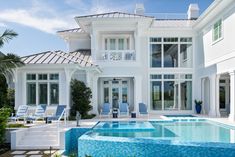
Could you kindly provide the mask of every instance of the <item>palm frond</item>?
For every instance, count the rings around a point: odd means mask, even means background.
[[[10,42],[8,41],[15,37],[19,35],[18,34],[12,30],[8,29],[6,29],[0,37],[0,46],[1,48],[4,44],[5,43]]]
[[[7,54],[7,55],[0,57],[0,73],[3,73],[1,74],[5,73],[5,72],[10,70],[24,65],[25,64],[21,61],[20,57],[14,54]]]

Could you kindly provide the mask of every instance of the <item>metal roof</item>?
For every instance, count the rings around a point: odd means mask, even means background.
[[[75,33],[73,32],[80,33],[84,33],[85,31],[80,28],[72,28],[74,29],[70,29],[58,31],[58,33],[68,32],[71,33]]]
[[[129,13],[119,12],[110,12],[108,13],[96,14],[81,16],[77,16],[74,18],[154,18],[153,16],[149,16],[136,14]]]
[[[21,60],[26,64],[78,64],[82,67],[92,67],[97,66],[91,63],[91,59],[90,50],[80,50],[72,52],[66,53],[62,51],[58,50],[59,51],[49,51],[31,55],[27,56],[21,57]]]

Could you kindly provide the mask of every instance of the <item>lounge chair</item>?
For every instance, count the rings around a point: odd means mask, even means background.
[[[27,118],[28,106],[26,105],[20,105],[18,108],[16,113],[14,117],[12,113],[12,116],[10,118],[11,122],[12,120],[16,121],[20,119],[23,119],[25,122],[26,116]]]
[[[139,114],[141,115],[145,115],[149,116],[147,108],[147,105],[143,103],[139,103]]]
[[[56,109],[56,111],[54,115],[46,117],[47,118],[47,122],[56,121],[57,121],[57,122],[61,120],[61,119],[65,113],[66,107],[66,105],[58,105]]]
[[[29,121],[35,121],[39,119],[43,119],[45,115],[46,107],[48,106],[44,105],[37,105],[35,112],[33,115],[27,117],[26,120]]]
[[[120,103],[119,106],[119,116],[124,116],[122,115],[126,116],[129,116],[129,105],[126,103]]]
[[[100,111],[100,117],[103,116],[110,116],[112,111],[111,106],[109,103],[104,103],[101,110]]]

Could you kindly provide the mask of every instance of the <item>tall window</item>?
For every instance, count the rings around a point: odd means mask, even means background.
[[[150,38],[150,67],[155,68],[162,68],[160,67],[169,68],[173,68],[177,67],[190,68],[192,67],[192,38],[188,37],[189,38],[163,38],[157,37],[159,38]]]
[[[150,75],[150,104],[152,109],[155,110],[191,110],[192,108],[192,75],[190,74],[167,74],[161,75],[157,74],[154,74]]]
[[[221,19],[219,20],[214,24],[213,29],[213,42],[217,41],[222,38],[222,20]]]
[[[59,103],[59,74],[27,74],[26,78],[27,84],[26,83],[27,89],[27,104],[30,105],[46,104],[47,105],[58,105]]]

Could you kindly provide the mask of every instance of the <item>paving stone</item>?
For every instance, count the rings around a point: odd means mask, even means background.
[[[21,155],[25,153],[27,151],[14,151],[10,153],[13,155]]]
[[[43,154],[50,154],[50,151],[48,150],[43,152],[45,153]],[[56,150],[51,150],[52,155]]]
[[[40,154],[40,151],[30,151],[26,153],[27,155],[36,154]]]
[[[26,155],[15,155],[12,157],[26,157]]]
[[[42,155],[31,155],[28,157],[42,157]]]

